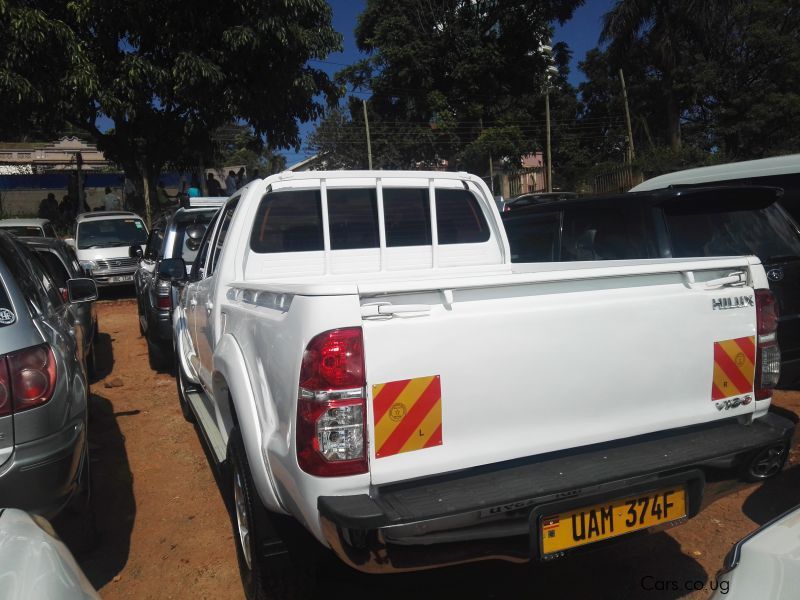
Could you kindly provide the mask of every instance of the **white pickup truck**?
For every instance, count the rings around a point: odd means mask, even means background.
[[[184,288],[174,314],[178,387],[183,414],[197,423],[231,493],[235,536],[245,589],[251,598],[276,577],[270,559],[308,533],[354,568],[369,572],[412,570],[489,558],[521,561],[550,559],[635,530],[682,522],[696,514],[718,484],[771,477],[782,468],[794,424],[768,411],[779,368],[775,306],[763,268],[756,257],[510,264],[508,241],[490,192],[480,178],[461,172],[289,172],[251,183],[229,199],[210,225],[189,276],[179,258],[162,261],[159,273]]]

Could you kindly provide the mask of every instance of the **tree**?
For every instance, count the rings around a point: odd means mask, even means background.
[[[263,144],[248,128],[241,126],[232,127],[233,134],[220,141],[220,148],[215,161],[215,166],[222,167],[237,165],[243,165],[247,174],[252,175],[257,168],[261,177],[283,171],[286,167],[286,156],[275,153],[273,149]]]
[[[703,33],[702,27],[715,2],[696,2],[692,0],[618,0],[614,7],[604,16],[600,42],[609,44],[609,53],[617,63],[626,62],[625,58],[638,55],[647,57],[648,67],[656,71],[662,84],[663,109],[666,119],[670,146],[673,151],[679,151],[681,144],[681,119],[687,97],[693,94],[686,81],[691,54],[687,47]]]
[[[523,1],[512,3],[489,0],[467,1],[463,0],[368,0],[365,11],[360,15],[355,34],[359,48],[370,56],[336,75],[339,83],[370,94],[368,105],[375,165],[407,166],[438,165],[445,159],[451,167],[485,170],[490,156],[516,158],[537,148],[538,133],[543,130],[542,90],[546,80],[547,59],[539,48],[551,38],[550,22],[567,20],[581,0]],[[366,154],[361,99],[351,97],[348,116],[341,109],[322,122],[311,142],[312,149],[325,152],[329,160],[363,164]]]
[[[34,74],[25,80],[50,108],[65,120],[92,133],[107,156],[121,165],[136,184],[146,178],[153,194],[159,173],[166,166],[196,168],[205,161],[211,162],[215,149],[213,131],[227,123],[241,121],[251,128],[256,142],[273,147],[299,146],[298,121],[314,120],[325,109],[319,95],[331,102],[338,92],[325,73],[308,65],[309,60],[323,58],[340,47],[340,36],[331,27],[331,9],[324,0],[286,0],[279,2],[253,2],[237,0],[187,2],[180,0],[77,0],[67,3],[55,0],[1,0],[10,19],[17,18],[22,44],[4,51],[10,56],[24,55],[6,80],[16,81],[28,73],[19,65],[41,53],[30,40],[43,39],[47,48],[79,50],[78,58],[65,59],[71,75],[50,82]],[[102,116],[110,118],[114,128],[103,132],[96,124]],[[36,27],[35,34],[24,33]]]

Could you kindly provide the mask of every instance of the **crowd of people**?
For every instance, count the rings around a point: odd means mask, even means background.
[[[86,189],[84,185],[82,201],[78,200],[77,187],[71,185],[69,193],[59,202],[54,193],[49,193],[40,203],[38,209],[38,217],[50,220],[58,227],[69,228],[79,213],[92,211],[86,201]],[[169,194],[163,181],[158,182],[155,201],[151,207],[154,214],[174,209],[190,198],[204,195],[198,177],[193,174],[188,182],[182,178],[177,193]],[[223,181],[218,180],[212,172],[207,172],[205,181],[206,195],[213,197],[230,196],[248,182],[260,177],[259,168],[254,168],[248,177],[245,168],[241,167],[238,171],[230,170]],[[137,212],[144,212],[144,200],[130,180],[126,179],[122,189],[123,195],[122,199],[111,187],[105,187],[101,206],[94,209],[107,211],[126,210]]]

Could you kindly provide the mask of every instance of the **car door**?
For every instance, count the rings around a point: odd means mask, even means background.
[[[195,260],[189,274],[189,280],[181,296],[180,306],[182,307],[186,335],[184,339],[191,347],[184,349],[194,373],[199,377],[200,367],[196,335],[197,329],[198,308],[197,295],[199,286],[205,279],[209,261],[210,249],[215,229],[219,221],[220,214],[217,213],[205,232]]]
[[[237,196],[228,201],[219,214],[219,223],[213,236],[209,249],[208,262],[204,278],[198,282],[196,292],[195,325],[195,336],[199,367],[198,375],[204,387],[211,390],[211,377],[213,373],[213,353],[216,340],[216,332],[214,328],[213,312],[214,308],[214,292],[216,281],[216,271],[222,248],[226,239],[232,217],[238,204],[239,197]]]

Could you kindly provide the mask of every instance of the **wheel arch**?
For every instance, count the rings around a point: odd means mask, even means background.
[[[287,513],[277,494],[268,461],[263,449],[262,420],[258,413],[256,401],[245,364],[243,355],[238,344],[230,334],[222,335],[216,346],[214,354],[214,372],[212,378],[213,394],[223,427],[221,432],[227,444],[231,432],[236,428],[241,436],[254,484],[264,506],[269,510],[280,513]]]

